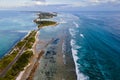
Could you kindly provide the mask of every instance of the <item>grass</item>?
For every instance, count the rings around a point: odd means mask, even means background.
[[[29,61],[29,59],[33,54],[33,52],[29,50],[28,50],[24,52],[18,60],[7,73],[5,77],[4,78],[0,78],[0,80],[15,80],[16,77],[14,77],[18,75],[20,71],[24,70],[24,67],[28,65]]]
[[[38,23],[38,28],[41,28],[46,26],[55,25],[58,23],[54,21],[36,21],[37,25]]]
[[[1,59],[0,62],[0,71],[1,71],[6,67],[7,67],[8,64],[12,61],[13,61],[13,60],[17,54],[18,52],[18,50],[14,50],[11,54],[12,55],[8,55]]]
[[[22,48],[25,44],[25,48],[24,46],[25,50],[26,51],[22,54],[18,60],[7,73],[5,77],[4,78],[0,78],[0,80],[15,80],[15,78],[19,73],[19,72],[23,70],[25,66],[29,63],[29,59],[33,54],[33,52],[29,50],[32,48],[32,47],[35,41],[35,36],[37,32],[35,31],[31,31],[30,34],[21,41],[17,43],[17,44],[13,49],[11,52],[11,54],[9,54],[4,57],[0,60],[0,72],[1,72],[7,67],[10,62],[12,62],[18,53]]]

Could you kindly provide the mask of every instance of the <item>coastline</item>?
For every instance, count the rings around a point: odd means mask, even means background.
[[[33,51],[33,56],[32,56],[30,60],[29,58],[30,61],[27,66],[25,66],[23,71],[20,72],[16,79],[17,80],[26,80],[25,77],[27,78],[26,75],[26,72],[29,72],[29,74],[27,74],[28,77],[30,73],[29,71],[30,71],[29,67],[30,69],[30,66],[32,71],[33,65],[32,63],[34,59],[35,58],[39,55],[36,53],[36,46],[39,40],[38,37],[39,33],[40,34],[38,30],[35,36],[35,41],[33,45],[31,50]],[[26,36],[27,36],[27,35],[26,34]]]
[[[0,60],[6,56],[11,54],[14,50],[14,49],[19,42],[23,40],[24,40],[24,38],[28,36],[30,34],[30,30],[26,35],[17,41],[16,42],[6,53]]]
[[[24,55],[24,51],[28,51],[26,50],[31,51],[33,52],[33,54],[32,58],[29,58],[28,56],[28,58],[30,62],[27,63],[29,64],[24,66],[24,70],[22,71],[18,70],[21,71],[16,74],[18,75],[13,75],[17,77],[16,79],[20,79],[25,72],[29,67],[32,67],[31,70],[28,71],[31,71],[33,67],[34,67],[36,62],[38,62],[39,59],[36,61],[35,61],[37,57],[40,57],[39,56],[36,51],[36,47],[38,40],[39,42],[38,38],[39,32],[38,31],[39,29],[35,30],[34,30],[30,32],[27,32],[29,33],[25,36],[15,44],[9,52],[10,53],[6,55],[12,56],[14,51],[18,50],[18,51],[15,56],[14,58],[13,56],[13,60],[11,60],[9,64],[8,63],[7,68],[6,66],[4,70],[3,68],[3,71],[1,73],[1,77],[5,78],[3,77],[6,76],[7,73],[10,68],[12,68],[12,65],[16,64],[16,60],[17,62],[18,60],[21,56],[23,53]],[[35,42],[33,38],[33,36],[35,38]],[[32,59],[33,57],[33,61]],[[10,75],[12,75],[11,73]],[[32,65],[29,65],[30,64]],[[30,75],[30,72],[29,73]]]
[[[21,41],[25,39],[30,33],[30,30],[25,36],[16,42],[13,46],[14,47],[10,47],[12,48],[8,51],[7,52],[0,60],[6,56],[8,55],[12,55],[11,54],[14,50],[17,44]]]
[[[21,41],[23,41],[29,34],[30,36],[30,30],[25,36],[16,42],[13,46],[14,47],[10,47],[12,48],[0,59],[1,60],[8,56],[12,55],[12,54],[16,49],[17,44]],[[1,69],[0,72],[1,74]],[[17,54],[16,53],[16,55],[17,55]]]
[[[41,58],[39,62],[40,62],[40,64],[37,69],[35,73],[35,76],[32,78],[35,80],[77,80],[74,63],[72,56],[71,56],[72,54],[65,53],[63,50],[64,39],[63,37],[59,37],[59,38],[52,39],[54,40],[45,48],[45,52],[43,56]]]
[[[33,80],[35,77],[37,72],[36,70],[42,69],[39,67],[43,66],[43,68],[45,67],[48,69],[43,69],[45,73],[46,74],[47,72],[47,74],[51,73],[53,76],[50,78],[54,80],[58,79],[67,80],[67,79],[72,80],[76,80],[76,76],[75,72],[74,63],[72,57],[70,56],[71,54],[69,55],[64,52],[63,53],[64,40],[66,39],[62,37],[66,34],[63,33],[63,35],[59,34],[56,38],[52,38],[48,41],[45,41],[44,45],[42,46],[43,48],[38,51],[37,50],[36,48],[37,44],[43,45],[41,44],[43,43],[38,43],[41,41],[38,39],[38,35],[40,35],[40,31],[39,33],[40,27],[39,29],[33,31],[33,32],[33,34],[31,34],[32,32],[31,30],[31,33],[30,32],[17,43],[16,44],[13,48],[13,50],[15,49],[16,51],[16,46],[20,41],[25,40],[25,42],[23,46],[22,47],[26,49],[27,48],[28,51],[32,51],[33,53],[33,55],[27,59],[29,59],[29,62],[24,66],[22,71],[19,71],[15,77],[16,80]],[[44,76],[43,80],[49,78],[47,77],[51,77],[49,75],[44,75],[44,73],[42,73],[43,78]],[[29,42],[32,42],[32,47],[33,48],[29,48],[29,45],[30,43]],[[57,23],[53,25],[48,25],[51,26],[55,26],[59,24],[60,23]],[[53,50],[49,51],[51,50],[48,50],[52,48],[54,48],[54,50]],[[45,62],[43,62],[40,60],[47,61],[47,63]],[[21,53],[23,54],[24,50],[23,49]],[[54,71],[48,71],[46,70],[50,70],[51,69]],[[12,50],[11,53],[9,55],[13,54],[12,53]],[[32,40],[34,40],[35,39],[34,43]],[[25,43],[29,43],[28,45]],[[19,49],[19,50],[20,51],[22,48]],[[48,54],[50,51],[50,55]],[[34,39],[31,38],[35,37],[34,38]],[[48,58],[48,59],[45,58],[49,57]],[[45,27],[47,26],[42,26]],[[31,36],[33,35],[34,35],[35,36]],[[55,42],[58,41],[57,43]],[[45,56],[48,55],[50,56]],[[52,63],[52,68],[51,66]],[[57,74],[52,74],[55,73]],[[25,47],[23,47],[24,45]],[[35,31],[35,34],[34,32]]]
[[[0,79],[7,79],[9,78],[9,74],[10,75],[15,77],[11,77],[11,79],[16,79],[16,78],[21,71],[21,70],[27,68],[25,67],[29,65],[26,64],[29,64],[29,60],[33,54],[33,50],[32,49],[36,43],[36,39],[37,41],[36,37],[38,33],[37,34],[37,30],[32,30],[34,31],[28,32],[28,34],[17,43],[16,44],[9,54],[2,58],[4,59],[1,59],[1,68]],[[14,68],[17,70],[16,75],[12,74],[12,71],[11,73],[12,69],[14,72]],[[3,63],[4,61],[8,61],[8,62],[5,66]],[[20,67],[16,67],[20,64],[22,63],[22,66]],[[22,59],[22,61],[26,60],[25,63],[21,62]],[[24,58],[26,59],[23,59]]]

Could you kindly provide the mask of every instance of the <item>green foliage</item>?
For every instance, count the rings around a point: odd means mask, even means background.
[[[25,43],[25,40],[21,41],[16,45],[17,49],[18,47],[20,51],[21,47],[22,48]]]
[[[34,30],[30,32],[30,34],[17,44],[16,47],[17,48],[20,50],[24,45],[25,44],[26,44],[25,47],[26,51],[27,49],[31,49],[33,45],[33,44],[35,41],[35,36],[37,32]]]
[[[33,32],[32,36],[28,38],[30,39],[27,39],[28,41],[25,46],[27,50],[28,49],[31,49],[35,41],[35,38],[36,32]]]
[[[48,26],[58,24],[56,22],[52,21],[36,21],[37,25],[38,23],[38,28],[45,27],[43,26]]]
[[[0,71],[1,71],[6,67],[7,67],[9,63],[13,61],[16,56],[23,46],[25,45],[25,46],[24,49],[25,47],[25,52],[22,54],[18,60],[7,73],[5,77],[4,78],[0,78],[0,80],[15,80],[15,78],[19,73],[19,72],[23,70],[26,65],[28,64],[29,60],[29,59],[33,54],[33,52],[28,49],[31,49],[35,41],[35,36],[37,32],[34,30],[35,31],[31,31],[31,33],[21,41],[17,43],[17,44],[14,48],[12,52],[11,50],[12,53],[8,55],[7,55],[0,60]]]
[[[18,50],[14,50],[10,55],[7,55],[0,60],[0,70],[2,70],[6,67],[7,67],[8,64],[14,59],[18,52]]]
[[[29,63],[29,59],[33,54],[33,52],[29,50],[28,50],[24,52],[18,60],[7,73],[5,77],[4,78],[0,78],[0,80],[15,80],[15,76],[19,74],[20,71],[24,70],[24,67]]]
[[[17,44],[14,49],[19,49],[19,50],[15,50],[11,51],[12,53],[8,55],[7,55],[0,60],[0,71],[1,71],[6,67],[7,67],[8,64],[12,61],[13,61],[13,60],[19,51],[20,50],[21,50],[21,49],[24,45],[26,42],[25,49],[26,47],[26,51],[27,49],[31,49],[35,41],[35,39],[36,31],[31,31],[31,32],[26,38],[19,42]],[[5,64],[4,65],[4,63],[5,63]]]

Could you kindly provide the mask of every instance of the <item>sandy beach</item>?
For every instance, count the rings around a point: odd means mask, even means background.
[[[30,60],[30,65],[26,67],[24,71],[21,72],[19,76],[18,75],[19,80],[76,80],[77,78],[75,70],[75,65],[73,59],[72,54],[69,50],[69,52],[66,51],[67,47],[70,47],[70,45],[68,46],[64,46],[65,43],[70,41],[66,41],[67,39],[66,35],[68,34],[65,34],[64,29],[59,33],[61,34],[57,34],[57,36],[56,37],[52,37],[46,40],[47,39],[38,39],[39,36],[41,36],[38,31],[37,33],[35,37],[36,40],[34,44],[32,49],[34,54]],[[55,26],[58,24],[53,25]],[[39,31],[40,29],[37,30]],[[39,45],[39,50],[38,48]],[[49,26],[51,26],[50,24]]]
[[[65,38],[61,37],[54,39],[52,39],[48,42],[46,42],[46,45],[44,41],[41,41],[37,39],[38,35],[37,37],[36,35],[36,42],[33,47],[34,52],[36,52],[30,60],[30,62],[29,66],[26,67],[24,71],[21,72],[17,79],[18,80],[76,80],[76,76],[74,63],[72,58],[71,55],[66,55],[68,54],[63,53],[63,47],[64,39]],[[36,47],[35,49],[36,44],[38,44],[44,47],[39,51],[36,51]]]
[[[30,60],[29,64],[25,67],[23,71],[22,70],[16,79],[17,80],[25,80],[29,77],[30,73],[30,72],[34,66],[35,63],[38,56],[36,49],[36,46],[39,40],[38,37],[39,33],[38,31],[35,37],[35,44],[34,42],[32,49],[33,51],[33,55],[30,59]]]
[[[47,42],[39,40],[38,37],[40,33],[38,31],[35,37],[36,40],[32,48],[33,51],[33,55],[30,59],[29,65],[26,66],[23,71],[22,70],[16,79],[17,80],[33,80],[34,74],[36,71],[40,63],[39,62],[39,61],[44,53],[45,53],[45,49],[53,40],[52,39]],[[40,44],[41,48],[42,49],[38,50],[36,48],[37,44]]]

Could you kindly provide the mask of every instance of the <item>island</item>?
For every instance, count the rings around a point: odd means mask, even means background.
[[[40,58],[40,56],[42,56],[41,54],[45,53],[42,51],[41,50],[39,55],[37,54],[35,54],[35,49],[34,49],[36,46],[37,41],[37,37],[39,33],[39,29],[45,26],[48,26],[56,24],[56,22],[52,21],[36,21],[34,20],[35,23],[38,24],[38,28],[37,30],[33,30],[28,33],[25,37],[14,46],[8,54],[1,59],[0,60],[0,80],[16,80],[21,71],[25,70],[26,67],[31,65],[28,64],[32,64],[31,66],[32,66],[31,69],[32,71],[35,68],[36,69],[35,67],[37,63]],[[42,13],[37,14],[39,15],[37,19],[40,18],[38,19],[43,19],[54,18],[52,17],[56,16],[58,15],[55,13],[47,13],[42,12]],[[36,58],[36,61],[33,65],[32,63],[31,61],[32,61]],[[26,80],[28,78],[24,79]],[[35,57],[37,56],[37,58]]]
[[[38,13],[37,14],[38,16],[39,17],[32,21],[35,22],[37,25],[37,29],[35,30],[30,31],[23,39],[16,44],[10,52],[10,53],[3,57],[0,61],[0,80],[59,80],[76,80],[75,65],[73,60],[72,53],[66,52],[70,50],[67,49],[70,45],[66,43],[70,41],[66,34],[65,34],[63,30],[59,36],[58,34],[57,38],[51,38],[49,41],[45,42],[42,46],[42,41],[38,39],[39,33],[42,28],[46,28],[49,26],[56,26],[59,24],[55,21],[49,19],[57,16],[57,13],[45,12],[40,12]],[[36,51],[37,44],[41,44],[39,45],[43,47],[38,51]],[[4,64],[5,63],[7,64]]]
[[[33,49],[32,51],[33,44],[34,44],[36,40],[35,37],[37,33],[37,32],[38,31],[34,30],[30,32],[24,39],[17,43],[14,47],[10,52],[9,54],[4,57],[0,60],[0,80],[15,80],[15,79],[19,73],[19,72],[23,70],[26,65],[28,65],[29,61],[29,60],[33,54]]]
[[[58,15],[56,14],[58,13],[39,13],[38,16],[38,18],[33,21],[38,25],[38,29],[48,26],[54,26],[58,25],[58,23],[54,21],[50,20],[45,20],[48,19],[52,18]]]

